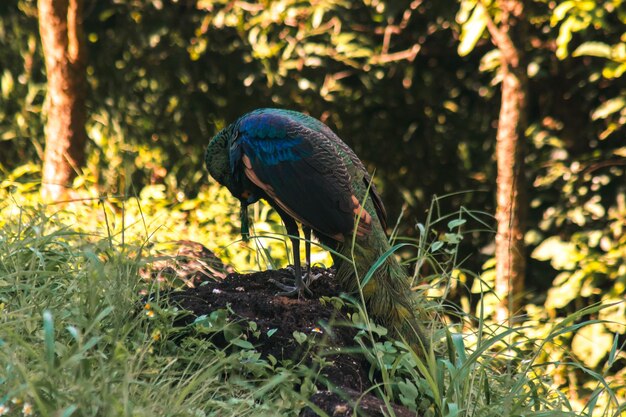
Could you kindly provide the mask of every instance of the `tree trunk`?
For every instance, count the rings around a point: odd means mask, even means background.
[[[47,120],[45,129],[46,139],[44,158],[41,195],[47,200],[57,201],[67,194],[68,188],[84,162],[85,154],[86,133],[85,128],[86,115],[85,100],[87,84],[85,71],[86,61],[85,47],[82,23],[82,0],[39,0],[38,5],[40,33],[45,60],[48,87],[47,94]]]
[[[503,321],[517,313],[521,305],[521,298],[524,287],[526,263],[524,243],[526,206],[526,200],[524,170],[524,148],[526,123],[527,89],[528,82],[523,54],[523,43],[525,36],[524,0],[499,0],[498,4],[501,14],[500,26],[496,28],[492,20],[488,27],[494,41],[501,53],[501,62],[500,73],[502,78],[501,105],[498,124],[496,150],[497,168],[497,204],[496,219],[497,223],[496,244],[496,277],[495,288],[500,300],[496,313],[496,320]]]

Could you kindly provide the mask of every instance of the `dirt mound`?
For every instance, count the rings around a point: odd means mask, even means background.
[[[358,415],[367,416],[383,416],[384,402],[370,393],[362,394],[373,386],[368,377],[369,365],[360,354],[336,353],[356,346],[354,339],[357,331],[354,327],[333,325],[347,321],[347,312],[336,308],[330,303],[320,301],[320,297],[332,297],[341,293],[334,279],[334,270],[314,267],[311,272],[318,277],[310,286],[313,295],[305,299],[290,298],[277,295],[279,290],[272,280],[285,283],[293,279],[292,270],[285,269],[244,274],[230,273],[223,279],[211,279],[205,268],[196,268],[201,272],[183,277],[185,282],[190,288],[169,294],[169,301],[192,313],[181,318],[175,325],[189,324],[197,318],[221,309],[228,309],[244,321],[256,322],[258,337],[251,340],[262,355],[272,355],[279,359],[303,360],[314,367],[313,354],[324,350],[324,359],[331,364],[324,367],[320,374],[328,389],[314,394],[310,400],[330,416],[344,416],[353,415],[353,408],[357,407]],[[393,406],[396,416],[415,416],[413,412],[401,406]],[[301,344],[294,337],[294,333],[301,333],[314,340],[313,344]],[[196,262],[197,257],[186,254],[191,258],[182,260],[186,266],[185,271],[191,270],[188,264]],[[317,414],[309,407],[301,411],[301,416],[313,416]],[[226,345],[227,341],[213,338],[214,343]],[[180,255],[175,261],[180,265]]]
[[[188,324],[200,315],[209,315],[215,310],[229,308],[239,317],[257,323],[260,336],[255,342],[256,349],[264,355],[272,355],[277,358],[299,360],[303,358],[310,363],[311,352],[293,338],[294,331],[313,337],[319,341],[320,349],[341,349],[355,346],[354,337],[357,331],[351,327],[329,327],[327,323],[338,323],[347,319],[344,312],[338,310],[328,303],[322,303],[318,297],[338,295],[339,291],[333,279],[334,271],[314,267],[312,271],[320,276],[310,287],[314,295],[311,299],[296,299],[276,295],[279,290],[270,280],[286,281],[293,276],[289,269],[259,272],[246,275],[231,274],[221,281],[204,281],[201,286],[170,294],[170,301],[193,314],[182,319],[178,324]],[[328,390],[321,391],[312,396],[310,400],[330,416],[351,416],[356,403],[359,416],[384,416],[385,403],[370,393],[363,395],[372,385],[368,377],[369,364],[360,356],[343,353],[324,357],[333,364],[323,367],[321,374],[327,382]],[[396,416],[415,416],[413,412],[401,406],[393,406]],[[318,414],[307,407],[301,412],[300,416],[314,416]]]
[[[350,327],[329,327],[328,324],[347,320],[346,315],[331,305],[320,302],[318,297],[338,295],[339,291],[333,281],[334,271],[315,267],[312,272],[320,277],[310,286],[315,298],[305,299],[290,298],[276,295],[280,290],[269,280],[287,281],[293,276],[289,269],[259,272],[246,275],[231,274],[221,281],[206,281],[201,286],[170,294],[170,300],[193,314],[182,319],[178,324],[187,324],[202,315],[208,315],[215,310],[229,308],[239,317],[256,323],[260,332],[259,338],[254,341],[257,350],[264,355],[272,354],[275,358],[300,360],[303,356],[312,354],[294,339],[293,332],[299,332],[314,338],[325,349],[354,347],[355,329]],[[359,391],[363,391],[370,387],[367,375],[367,369],[360,358],[344,354],[325,357],[334,365],[324,367],[322,374],[333,384]]]

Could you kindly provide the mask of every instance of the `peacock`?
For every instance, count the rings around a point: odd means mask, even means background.
[[[397,335],[406,338],[415,348],[427,350],[428,343],[415,314],[415,301],[410,286],[409,276],[394,256],[385,256],[390,247],[386,231],[386,214],[384,206],[370,175],[353,150],[322,122],[305,114],[285,109],[263,108],[245,114],[215,135],[206,149],[205,163],[210,175],[241,201],[241,231],[244,238],[248,236],[248,206],[263,198],[277,211],[284,223],[293,246],[295,285],[282,294],[303,296],[308,289],[304,279],[300,258],[299,222],[302,226],[306,245],[307,266],[310,262],[310,230],[330,250],[337,270],[335,278],[344,292],[355,294],[372,265],[380,263],[362,288],[363,298],[370,315]]]

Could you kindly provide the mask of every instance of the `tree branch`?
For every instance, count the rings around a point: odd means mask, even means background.
[[[486,18],[486,24],[492,40],[494,44],[500,51],[505,64],[516,68],[519,64],[520,58],[517,50],[511,38],[506,31],[498,27],[489,12],[483,0],[478,0],[478,4],[477,7],[481,7],[484,9]]]

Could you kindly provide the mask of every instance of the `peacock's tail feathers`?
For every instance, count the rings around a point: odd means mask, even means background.
[[[377,268],[362,288],[362,292],[368,313],[375,320],[390,330],[394,336],[400,339],[404,338],[416,351],[427,353],[430,346],[424,327],[420,323],[420,318],[425,318],[425,313],[419,310],[417,296],[411,290],[409,276],[394,255],[387,256],[382,263],[378,262],[390,248],[386,238],[374,239],[370,236],[362,239],[357,239],[353,247],[349,241],[340,249],[344,257],[354,260],[354,264],[347,262],[342,262],[339,266],[336,278],[344,292],[357,293],[361,284],[374,264]]]

